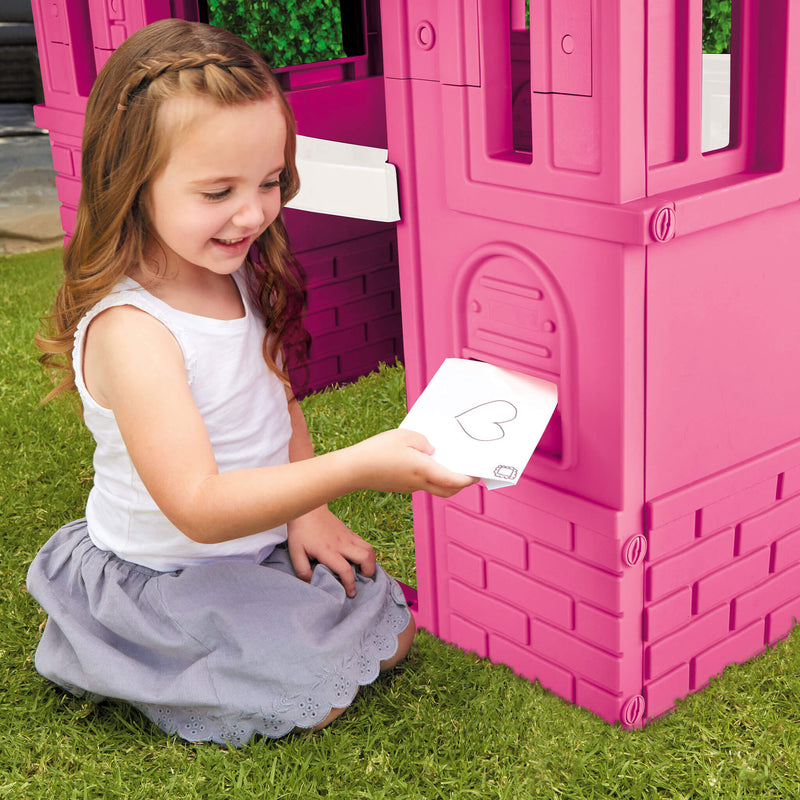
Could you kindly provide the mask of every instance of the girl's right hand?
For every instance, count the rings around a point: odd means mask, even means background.
[[[423,490],[440,497],[449,497],[466,487],[476,483],[480,479],[452,472],[431,458],[434,449],[424,435],[409,430],[397,429],[378,434],[349,448],[351,456],[355,459],[356,481],[361,489],[406,493]]]

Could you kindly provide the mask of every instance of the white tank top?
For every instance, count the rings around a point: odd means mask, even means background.
[[[283,383],[266,365],[261,354],[265,323],[251,307],[242,275],[234,275],[246,311],[243,319],[220,320],[178,311],[149,293],[133,280],[126,277],[80,321],[74,338],[73,359],[77,388],[83,404],[85,422],[96,442],[94,458],[95,475],[86,510],[89,537],[97,547],[121,558],[160,571],[170,571],[224,557],[260,562],[286,537],[286,526],[221,543],[204,544],[193,541],[178,530],[158,508],[139,477],[125,447],[112,411],[99,405],[87,392],[83,377],[82,359],[86,330],[93,317],[110,307],[130,304],[158,319],[175,337],[181,349],[191,393],[205,423],[220,472],[287,463],[291,425]]]

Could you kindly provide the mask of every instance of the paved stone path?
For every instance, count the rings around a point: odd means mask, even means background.
[[[53,165],[48,137],[35,126],[31,106],[23,104],[0,104],[0,256],[62,245],[63,239]]]

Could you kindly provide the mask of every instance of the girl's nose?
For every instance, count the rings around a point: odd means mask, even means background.
[[[265,218],[264,210],[260,201],[254,198],[243,203],[234,215],[232,220],[234,224],[242,228],[255,228],[260,227]]]

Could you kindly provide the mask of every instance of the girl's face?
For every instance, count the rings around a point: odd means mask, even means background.
[[[162,132],[173,140],[166,166],[149,184],[146,201],[151,230],[166,255],[166,273],[169,277],[189,279],[202,276],[205,270],[222,275],[232,273],[240,267],[251,245],[277,217],[281,209],[280,177],[285,165],[286,122],[279,103],[271,98],[227,107],[202,97],[176,96],[165,101],[159,112]]]

